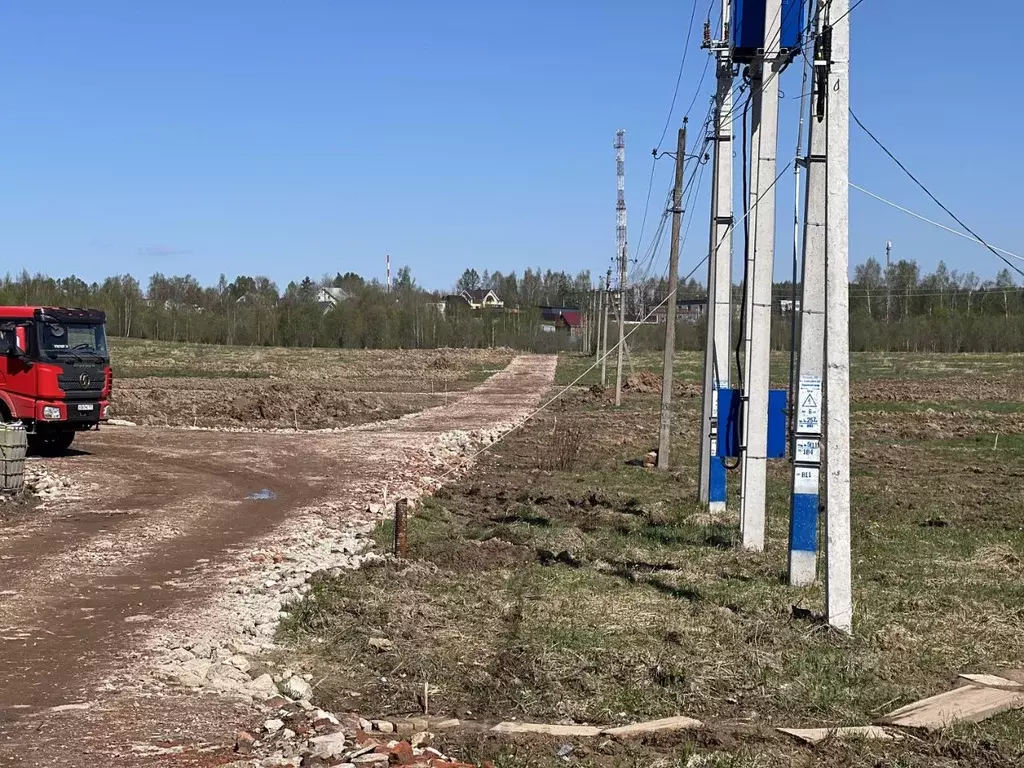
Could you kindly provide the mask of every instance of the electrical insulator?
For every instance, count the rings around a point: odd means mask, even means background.
[[[706,20],[704,23],[703,34],[703,42],[702,47],[707,48],[711,46],[712,39],[711,34],[711,28],[710,21]]]

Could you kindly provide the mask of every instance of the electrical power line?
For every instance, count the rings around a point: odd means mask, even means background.
[[[864,188],[850,181],[849,186],[879,201],[918,219],[962,238],[985,245],[985,243],[970,235],[947,226],[926,217]],[[1003,248],[991,246],[992,249],[1020,261],[1024,261],[1024,257]]]
[[[690,48],[690,42],[693,30],[693,26],[696,14],[698,0],[693,0],[687,35],[674,89],[673,95],[663,131],[657,145],[659,151],[668,131],[674,111],[677,98],[686,62]],[[709,5],[708,13],[710,14],[711,6]]]
[[[1009,260],[997,250],[991,246],[936,197],[862,122],[851,108],[848,112],[855,122],[890,159],[934,202],[980,243],[1007,265],[1023,277],[1024,272]]]
[[[584,372],[519,422],[495,438],[493,442],[467,457],[467,461],[472,461],[482,454],[490,450],[510,435],[520,429],[555,402],[586,377],[589,373],[600,365],[600,361],[595,361]],[[670,293],[653,308],[631,329],[621,337],[613,347],[605,352],[604,360],[623,343],[663,306],[676,297]],[[790,161],[781,171],[762,195],[755,200],[752,206],[744,213],[744,218],[757,207],[763,197],[771,192],[792,164]],[[710,257],[712,253],[717,252],[725,241],[724,237],[716,243],[714,248],[700,260],[688,274],[679,281],[682,285],[691,278]],[[438,477],[438,482],[458,471],[459,467],[455,467]]]

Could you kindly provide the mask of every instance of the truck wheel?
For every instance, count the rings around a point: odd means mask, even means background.
[[[56,456],[61,454],[68,450],[73,442],[75,437],[75,433],[71,431],[47,435],[31,434],[28,437],[29,448],[34,453],[45,456]]]

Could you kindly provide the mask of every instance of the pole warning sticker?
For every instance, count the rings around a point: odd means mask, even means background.
[[[822,380],[820,376],[801,375],[799,380],[797,419],[797,433],[821,434],[822,397]]]

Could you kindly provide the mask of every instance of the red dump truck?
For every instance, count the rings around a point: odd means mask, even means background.
[[[97,310],[33,306],[0,306],[0,422],[21,421],[27,429],[30,449],[38,453],[55,454],[66,451],[71,445],[77,432],[96,428],[109,417],[109,402],[112,385],[112,376],[105,332],[105,313]]]

